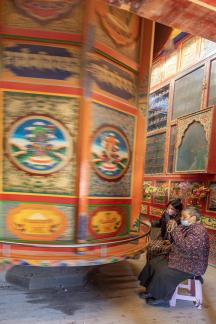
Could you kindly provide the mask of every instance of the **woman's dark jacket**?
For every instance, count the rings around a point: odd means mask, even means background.
[[[172,247],[169,256],[168,267],[171,268],[188,273],[190,273],[196,276],[203,275],[205,272],[208,264],[209,246],[209,241],[208,232],[206,228],[200,223],[196,223],[186,227],[182,225],[178,226],[173,230],[171,234],[173,241]]]

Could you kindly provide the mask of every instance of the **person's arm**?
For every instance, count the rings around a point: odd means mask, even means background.
[[[161,228],[162,224],[162,222],[165,216],[165,212],[164,211],[160,219],[155,220],[151,222],[152,227]]]
[[[165,218],[165,211],[164,211],[160,219],[156,220],[155,219],[152,223],[152,227],[154,227],[161,228],[163,221]]]

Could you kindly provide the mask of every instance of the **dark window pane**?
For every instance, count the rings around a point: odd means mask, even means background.
[[[171,129],[170,140],[169,155],[168,168],[168,172],[171,173],[173,172],[174,162],[174,151],[175,147],[176,131],[177,130],[176,126],[173,126]]]
[[[167,119],[168,102],[169,92],[169,85],[166,86],[150,94],[149,98],[148,119],[148,131],[150,131],[161,128],[166,127]]]
[[[202,52],[201,54],[202,58],[206,58],[207,56],[212,55],[215,51],[216,53],[216,43],[206,39],[203,39]]]
[[[177,80],[176,80],[175,84],[173,104],[173,120],[179,117],[199,110],[201,103],[202,87],[204,72],[204,66],[199,68]]]
[[[204,128],[199,122],[193,122],[187,129],[184,134],[181,144],[178,149],[177,156],[176,171],[189,171],[187,170],[196,171],[205,171],[208,149],[208,145]]]
[[[216,60],[214,60],[211,65],[211,69],[210,82],[209,93],[208,106],[210,106],[216,104]]]
[[[152,174],[163,173],[164,165],[164,158],[165,138],[165,133],[156,135],[147,138],[146,152],[145,165],[145,173],[148,174]]]
[[[216,182],[212,182],[211,184],[210,182],[210,194],[208,206],[208,210],[215,211],[216,211]]]

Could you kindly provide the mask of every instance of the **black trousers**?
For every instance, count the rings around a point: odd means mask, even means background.
[[[187,279],[192,277],[192,274],[187,273],[177,270],[169,268],[167,259],[163,256],[159,256],[152,259],[145,265],[138,278],[142,286],[146,287],[147,292],[148,292],[156,299],[162,299],[167,301],[170,300],[178,284]]]

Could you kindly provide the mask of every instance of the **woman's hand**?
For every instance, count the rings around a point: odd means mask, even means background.
[[[171,221],[170,219],[167,223],[167,232],[169,233],[173,231],[176,226],[177,228],[177,223],[173,218]]]

